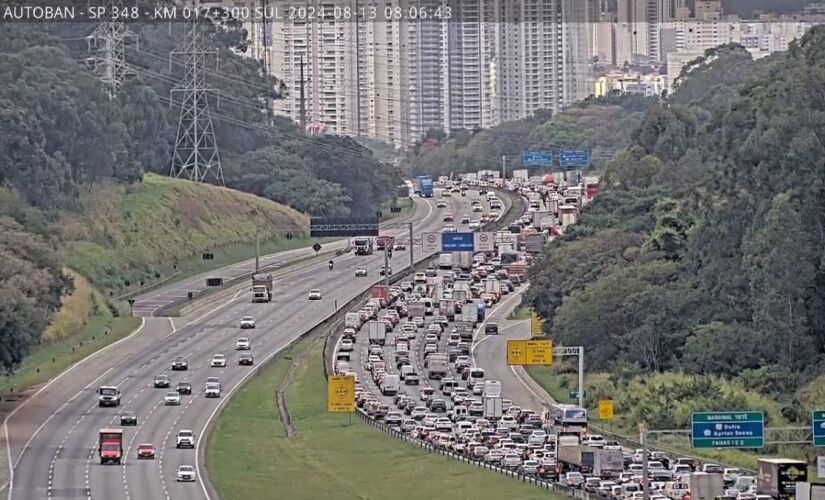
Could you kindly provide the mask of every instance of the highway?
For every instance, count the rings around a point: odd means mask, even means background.
[[[241,336],[250,336],[256,364],[273,355],[334,311],[335,300],[341,305],[381,280],[377,269],[383,265],[383,255],[377,254],[370,256],[345,255],[334,259],[336,264],[333,272],[322,262],[289,271],[276,279],[276,300],[269,304],[252,304],[246,291],[185,324],[176,324],[168,318],[145,318],[141,333],[74,369],[72,375],[59,379],[40,395],[8,422],[8,434],[13,437],[9,453],[15,464],[10,499],[75,498],[125,499],[208,498],[207,488],[199,483],[176,483],[177,466],[184,464],[197,466],[199,478],[203,467],[196,459],[197,450],[179,450],[175,448],[175,436],[179,429],[194,429],[201,451],[203,430],[220,405],[255,367],[238,367],[234,341]],[[138,427],[124,427],[125,462],[120,466],[99,464],[96,447],[98,429],[112,425],[119,427],[118,414],[123,410],[137,411]],[[194,391],[192,396],[183,396],[181,406],[163,406],[162,399],[166,389],[152,389],[152,378],[161,372],[170,375],[173,388],[178,381],[191,381]],[[443,210],[435,209],[435,200],[416,199],[415,232],[438,230]],[[121,408],[98,408],[95,388],[105,384],[118,385],[123,395]],[[225,390],[221,399],[205,399],[202,394],[207,376],[220,376]],[[136,446],[143,442],[154,444],[158,453],[156,460],[135,460]],[[469,213],[470,196],[445,198],[454,214]],[[390,264],[398,271],[409,264],[408,251],[396,251]],[[188,359],[190,370],[172,373],[169,365],[178,354]],[[209,368],[209,359],[216,353],[227,354],[227,368]],[[243,315],[255,316],[257,329],[241,331],[237,325]],[[315,287],[324,293],[323,301],[307,301],[307,292]],[[362,265],[369,267],[369,278],[354,278],[354,269]],[[59,405],[38,429],[44,411]],[[401,236],[407,234],[404,228],[387,232]],[[31,441],[20,443],[33,433]]]

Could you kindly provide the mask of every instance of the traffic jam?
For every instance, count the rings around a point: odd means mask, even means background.
[[[527,212],[507,229],[495,233],[495,252],[456,252],[436,254],[430,266],[394,286],[375,285],[365,306],[348,314],[333,354],[334,374],[355,377],[355,405],[361,415],[438,450],[560,490],[573,489],[589,496],[616,499],[643,498],[643,462],[647,460],[649,495],[653,500],[689,500],[691,483],[696,490],[721,492],[723,500],[766,500],[772,497],[756,494],[756,477],[749,472],[661,452],[626,448],[591,431],[586,409],[572,405],[550,404],[544,409],[521,408],[505,397],[500,381],[489,379],[482,367],[474,366],[471,351],[474,342],[486,335],[499,335],[499,327],[491,316],[505,297],[523,287],[535,248],[529,248],[529,236],[542,235],[542,246],[575,220],[575,214],[594,192],[586,185],[568,187],[549,176],[502,187],[518,191],[526,200]],[[484,185],[473,178],[459,185],[447,184],[442,192],[463,191],[469,185],[485,196]],[[542,216],[549,200],[558,200],[549,223]],[[560,208],[572,207],[577,211],[562,222]],[[444,221],[451,227],[453,215]]]

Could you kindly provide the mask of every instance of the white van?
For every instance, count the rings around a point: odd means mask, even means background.
[[[483,368],[475,367],[470,369],[469,375],[467,381],[468,387],[472,388],[476,383],[483,383],[485,378],[485,372]]]
[[[409,365],[403,365],[400,370],[400,377],[403,381],[407,375],[411,373],[415,373],[415,369],[413,366]]]
[[[399,375],[394,374],[390,375],[386,375],[381,385],[381,390],[383,395],[388,396],[396,395],[400,388],[400,380]]]

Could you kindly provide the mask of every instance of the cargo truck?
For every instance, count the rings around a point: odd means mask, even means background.
[[[538,254],[543,252],[546,242],[546,238],[545,234],[530,234],[525,237],[525,252],[533,254]]]
[[[371,290],[371,298],[379,301],[379,303],[382,307],[386,306],[389,300],[389,288],[385,285],[374,285]]]
[[[787,500],[795,498],[796,484],[800,482],[807,482],[807,462],[799,460],[779,458],[758,459],[757,489],[758,493],[767,495],[780,500]]]
[[[507,265],[506,268],[509,276],[517,276],[523,281],[527,279],[527,263],[523,261],[518,261]]]
[[[444,354],[431,354],[427,360],[428,378],[439,380],[448,375],[448,357]]]
[[[98,447],[100,462],[102,464],[112,463],[115,464],[120,464],[123,456],[123,429],[100,429],[99,434]]]
[[[385,345],[386,339],[386,326],[383,322],[377,321],[370,321],[368,324],[368,340],[370,344],[377,344],[382,346]]]
[[[439,302],[439,315],[446,316],[448,320],[453,321],[455,317],[455,299],[440,299]]]
[[[453,254],[446,252],[439,254],[438,260],[438,268],[443,269],[452,269],[453,265],[453,257],[452,259]]]
[[[433,196],[433,182],[431,176],[418,176],[416,179],[419,193],[422,198],[429,198]]]
[[[479,316],[477,307],[463,307],[461,315],[461,321],[466,323],[473,324],[477,323],[479,321],[478,316]]]
[[[470,322],[462,321],[458,321],[455,323],[455,327],[460,336],[461,340],[466,341],[471,341],[473,336],[474,323]],[[474,309],[469,307],[467,309]]]
[[[273,284],[273,276],[270,274],[257,274],[252,276],[252,303],[269,302],[272,300]]]
[[[101,386],[97,391],[99,396],[98,398],[100,407],[109,406],[120,406],[121,398],[121,394],[117,386]]]
[[[471,270],[473,263],[473,253],[468,251],[463,251],[459,252],[454,252],[452,260],[452,267],[467,271]]]
[[[375,245],[377,250],[384,250],[386,246],[386,248],[392,249],[395,243],[395,237],[388,235],[381,235],[375,238]]]
[[[356,238],[354,242],[355,248],[355,255],[371,255],[373,252],[373,242],[372,238]]]
[[[724,481],[722,473],[712,473],[697,472],[690,474],[689,483],[690,496],[691,500],[713,500],[723,495],[724,491]]]
[[[419,300],[417,301],[411,301],[407,303],[408,318],[409,317],[411,318],[418,317],[424,318],[426,309],[424,301]]]
[[[592,447],[581,444],[572,446],[559,445],[557,453],[557,457],[564,471],[578,471],[584,474],[591,474],[603,478],[617,477],[624,469],[622,449],[607,449]]]
[[[361,325],[361,318],[358,312],[353,312],[351,313],[347,313],[345,317],[345,327],[349,328],[353,328],[357,330]]]

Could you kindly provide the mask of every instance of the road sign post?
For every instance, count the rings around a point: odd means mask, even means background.
[[[551,365],[553,361],[553,348],[551,340],[507,340],[507,359],[508,365]]]
[[[535,311],[531,311],[531,337],[536,338],[534,337],[539,337],[543,336],[543,320],[537,315]]]
[[[600,400],[598,408],[599,419],[603,421],[607,420],[608,421],[613,420],[614,416],[614,404],[612,400]]]
[[[760,411],[743,411],[739,412],[696,412],[692,414],[691,425],[692,447],[697,448],[760,448],[764,446],[764,413]]]
[[[328,412],[355,412],[355,380],[353,376],[328,376]]]
[[[812,412],[812,434],[813,446],[818,447],[825,446],[825,411],[821,410]]]

